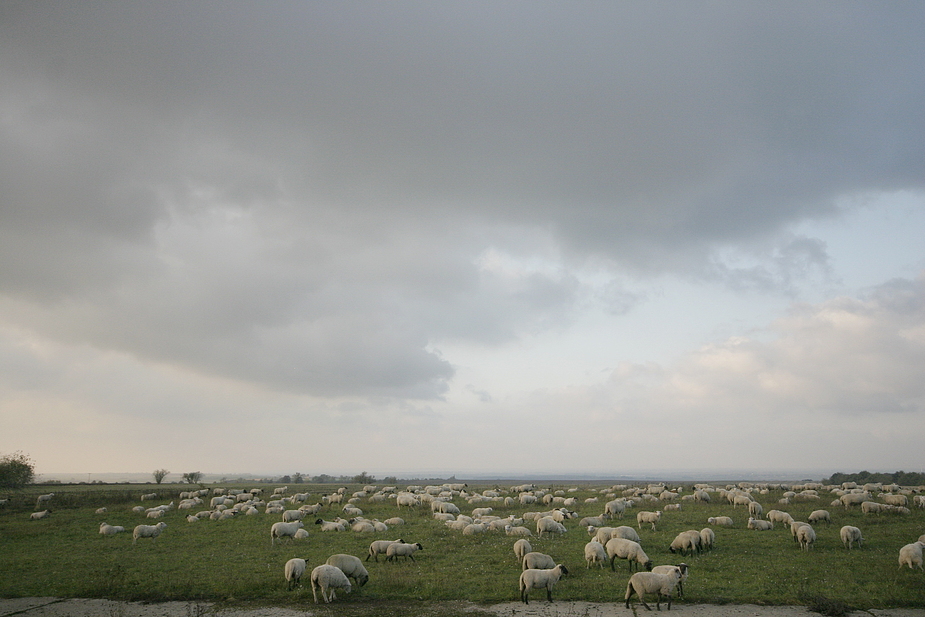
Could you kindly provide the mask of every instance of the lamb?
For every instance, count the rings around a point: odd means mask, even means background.
[[[630,599],[634,593],[638,596],[640,601],[647,610],[651,610],[644,600],[644,593],[655,593],[657,598],[657,609],[660,609],[660,603],[662,596],[667,597],[668,607],[670,611],[672,595],[681,578],[681,570],[675,566],[674,569],[668,573],[638,572],[633,574],[628,581],[625,597],[625,607],[630,609]]]
[[[656,524],[660,519],[661,515],[661,511],[652,512],[648,511],[640,511],[637,515],[637,526],[640,530],[642,523],[651,524],[653,532],[656,528]]]
[[[133,531],[133,546],[139,538],[151,538],[153,542],[168,525],[164,522],[160,522],[155,525],[137,525]]]
[[[524,539],[519,539],[514,543],[513,548],[514,553],[518,560],[518,562],[523,562],[524,556],[528,553],[533,551],[532,546],[528,540]]]
[[[99,533],[102,535],[114,535],[121,532],[125,532],[125,528],[122,526],[114,526],[104,522],[100,524]]]
[[[538,552],[528,552],[523,556],[522,563],[522,570],[535,569],[550,569],[556,566],[556,561],[549,555]]]
[[[348,578],[352,578],[357,587],[361,587],[367,583],[369,579],[369,574],[359,558],[352,555],[342,554],[336,554],[331,556],[326,560],[326,564],[338,567]]]
[[[603,545],[595,539],[593,539],[585,545],[584,552],[587,568],[590,568],[592,563],[599,563],[602,569],[607,559],[607,554]]]
[[[732,518],[727,516],[719,516],[717,517],[709,517],[707,520],[708,524],[713,525],[717,525],[721,526],[732,527],[734,523]]]
[[[378,554],[386,554],[387,547],[394,543],[404,543],[403,539],[400,538],[394,541],[386,540],[377,540],[372,542],[369,547],[367,556],[365,560],[367,561],[372,556],[377,563],[378,561]]]
[[[278,538],[288,537],[292,538],[296,535],[297,530],[304,527],[304,523],[301,521],[287,522],[276,522],[271,527],[271,545],[275,545],[275,539]]]
[[[563,564],[558,564],[554,568],[548,569],[526,569],[521,573],[519,581],[519,587],[522,601],[526,604],[529,604],[529,594],[532,589],[546,589],[548,602],[552,602],[551,590],[561,577],[569,572]]]
[[[406,562],[409,557],[412,561],[416,561],[413,554],[419,550],[423,550],[423,546],[419,543],[410,544],[404,543],[391,543],[386,549],[386,560],[390,562],[396,561],[396,557],[406,556]]]
[[[905,564],[912,570],[914,566],[923,571],[923,549],[925,545],[921,540],[902,547],[899,552],[899,566],[900,570]]]
[[[797,539],[802,550],[807,550],[811,549],[816,539],[816,535],[814,530],[811,525],[807,524],[798,527],[796,534]]]
[[[854,543],[857,543],[858,547],[863,547],[863,540],[860,528],[849,526],[843,526],[840,531],[840,537],[845,547],[850,551]]]
[[[647,570],[651,570],[652,566],[652,562],[645,553],[639,543],[621,538],[612,538],[605,544],[605,549],[610,560],[612,571],[615,571],[615,558],[628,559],[631,572],[635,567],[634,562],[642,566]]]
[[[664,574],[671,574],[674,568],[680,569],[680,578],[678,584],[678,597],[683,597],[683,586],[689,575],[689,566],[685,563],[681,563],[676,566],[670,565],[661,565],[653,567],[652,572]]]
[[[747,524],[747,528],[761,531],[762,530],[773,530],[773,523],[770,521],[766,521],[761,519],[757,519],[750,517]]]
[[[300,579],[307,567],[307,563],[304,559],[294,558],[287,561],[284,567],[284,575],[287,581],[287,590],[291,591],[294,587],[301,586]]]
[[[809,523],[813,523],[823,521],[827,524],[831,524],[831,520],[829,512],[826,510],[815,510],[808,516],[807,520]]]
[[[324,564],[316,567],[312,570],[310,578],[312,587],[313,597],[316,604],[318,603],[317,593],[317,589],[320,588],[322,597],[327,604],[336,598],[335,589],[342,589],[347,593],[351,592],[352,588],[349,580],[342,570],[332,565]]]

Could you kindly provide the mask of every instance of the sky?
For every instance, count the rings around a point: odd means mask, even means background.
[[[0,454],[26,452],[40,474],[154,471],[221,473],[404,476],[768,472],[818,477],[840,471],[925,471],[925,71],[925,6],[920,2],[440,2],[55,2],[8,0],[0,6]]]

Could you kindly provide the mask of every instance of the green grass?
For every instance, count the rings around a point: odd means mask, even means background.
[[[289,593],[282,575],[284,562],[293,557],[305,558],[313,568],[335,552],[365,556],[371,540],[401,538],[424,545],[414,563],[366,562],[371,579],[366,587],[338,599],[338,606],[352,606],[368,615],[400,603],[473,602],[480,604],[516,601],[520,568],[511,549],[514,539],[497,532],[467,537],[434,521],[427,506],[414,511],[362,500],[358,505],[369,519],[402,516],[408,523],[382,534],[322,533],[308,520],[309,539],[270,546],[269,528],[280,516],[262,514],[233,520],[186,523],[184,512],[172,511],[163,519],[169,526],[157,541],[141,540],[133,547],[130,532],[106,538],[97,533],[101,520],[131,528],[150,521],[131,511],[141,493],[154,492],[153,485],[56,487],[51,518],[41,521],[28,521],[38,491],[16,495],[0,512],[0,597],[51,596],[153,601],[172,600],[299,605],[311,600],[310,586]],[[803,521],[812,509],[825,508],[832,513],[833,525],[815,525],[818,537],[814,550],[801,551],[784,528],[761,532],[746,529],[747,512],[719,502],[711,504],[684,503],[681,510],[665,512],[656,531],[640,529],[643,548],[656,564],[688,562],[692,570],[682,603],[798,604],[821,607],[822,614],[850,608],[925,607],[925,574],[898,568],[898,549],[925,533],[925,512],[916,509],[908,516],[864,516],[859,510],[828,506],[831,498],[779,507]],[[571,569],[554,591],[554,599],[599,602],[622,601],[630,571],[626,562],[618,562],[615,570],[585,567],[582,550],[589,536],[574,520],[565,522],[569,532],[559,539],[531,539],[534,549],[550,554]],[[667,546],[679,531],[705,528],[707,516],[730,515],[736,522],[735,529],[716,528],[716,547],[712,552],[685,558],[670,553]],[[837,536],[845,523],[861,528],[865,539],[864,549],[846,551]],[[492,505],[501,516],[546,508]],[[635,510],[661,508],[661,503],[628,510],[625,518],[611,523],[635,526]],[[165,504],[184,488],[178,484],[158,487]],[[598,504],[581,504],[576,510],[583,516],[600,514],[604,499]],[[758,497],[766,511],[775,507],[780,492]],[[596,488],[583,487],[575,497],[599,496]],[[316,497],[332,488],[302,485]],[[321,513],[328,520],[340,511],[336,506]],[[465,514],[473,508],[458,498],[455,502]],[[110,511],[100,516],[93,512],[105,504]]]

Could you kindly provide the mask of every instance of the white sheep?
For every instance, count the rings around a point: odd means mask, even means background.
[[[556,562],[550,555],[539,552],[532,551],[525,554],[522,559],[522,570],[533,569],[550,569],[556,566]]]
[[[630,571],[634,570],[637,563],[647,570],[651,570],[652,566],[652,562],[645,553],[639,543],[621,538],[611,538],[605,545],[605,549],[610,560],[612,571],[615,571],[615,558],[627,559],[629,561]]]
[[[794,520],[790,514],[780,510],[772,509],[765,514],[766,518],[773,523],[777,523],[789,526]]]
[[[763,512],[763,508],[761,504],[756,501],[750,501],[748,504],[748,509],[750,516],[757,518],[761,516]]]
[[[685,563],[680,563],[675,566],[673,565],[661,565],[653,567],[652,572],[663,574],[669,574],[673,572],[672,568],[677,568],[680,572],[680,577],[677,588],[678,590],[678,597],[683,597],[683,586],[689,575],[689,566]]]
[[[695,552],[700,553],[700,531],[689,530],[688,531],[680,532],[670,544],[669,549],[671,553],[677,553],[693,555]]]
[[[772,530],[774,527],[773,522],[764,520],[750,517],[747,524],[747,528],[760,531],[765,530]]]
[[[709,517],[707,520],[708,524],[729,527],[733,527],[734,523],[732,518],[727,516],[717,516],[715,517]]]
[[[41,511],[31,513],[30,520],[39,520],[50,517],[51,510],[46,509]]]
[[[584,552],[587,568],[590,568],[592,563],[599,563],[602,569],[607,559],[607,554],[603,545],[595,539],[593,539],[585,545]]]
[[[670,610],[673,591],[681,579],[681,573],[679,568],[675,566],[669,573],[638,572],[633,574],[628,581],[625,597],[625,607],[630,609],[630,600],[634,593],[638,596],[640,601],[647,610],[651,610],[643,598],[646,593],[655,593],[657,600],[657,609],[660,610],[660,602],[662,597],[667,597],[668,609]]]
[[[798,542],[797,534],[798,530],[801,526],[808,525],[808,523],[801,521],[793,521],[790,525],[790,529],[792,537],[794,542]]]
[[[37,496],[36,505],[36,510],[44,504],[50,503],[51,499],[54,497],[55,493],[48,493],[50,494],[45,494]]]
[[[394,541],[390,540],[377,540],[372,542],[369,546],[366,561],[372,556],[377,563],[378,561],[378,554],[386,554],[386,551],[389,545],[395,543],[404,543],[403,539],[400,538]]]
[[[811,525],[807,524],[798,527],[796,536],[802,550],[808,550],[812,548],[816,540],[816,535],[814,530]]]
[[[715,542],[715,533],[710,527],[704,528],[699,532],[701,539],[701,551],[709,551],[713,549]],[[682,576],[684,573],[682,568],[682,570]]]
[[[840,537],[845,547],[850,551],[853,546],[856,542],[859,548],[863,546],[863,537],[860,529],[856,527],[846,525],[841,528],[840,533]]]
[[[292,522],[302,520],[305,514],[302,510],[285,510],[282,514],[282,522]]]
[[[520,539],[514,542],[513,549],[514,553],[517,558],[518,562],[522,563],[524,556],[528,553],[533,551],[532,546],[528,540],[524,539]]]
[[[423,550],[423,546],[419,543],[410,544],[406,543],[391,543],[386,549],[386,561],[397,561],[396,557],[405,557],[407,562],[408,557],[412,561],[416,561],[414,557],[414,553],[419,550]]]
[[[900,570],[905,564],[912,570],[914,566],[923,571],[923,549],[925,545],[921,540],[902,547],[899,552],[899,566]]]
[[[338,567],[348,578],[352,578],[358,588],[366,584],[369,580],[369,576],[368,572],[359,558],[352,555],[342,554],[336,554],[331,556],[326,560],[326,564]]]
[[[100,524],[99,533],[102,535],[114,535],[121,532],[125,532],[125,528],[122,526],[114,526],[104,522]]]
[[[271,545],[275,545],[275,539],[287,537],[294,538],[297,530],[304,527],[304,524],[301,520],[288,523],[282,522],[277,522],[272,525],[270,530],[271,536]]]
[[[139,538],[151,538],[153,542],[168,525],[164,522],[160,522],[155,525],[137,525],[133,530],[133,546]]]
[[[300,579],[306,570],[307,564],[304,559],[294,558],[287,561],[284,567],[284,575],[287,581],[287,589],[291,590],[295,587],[300,586]]]
[[[826,524],[831,524],[831,520],[830,513],[826,510],[815,510],[808,516],[807,521],[810,523],[815,523],[823,520]]]
[[[625,498],[620,498],[606,503],[604,509],[603,518],[612,518],[615,516],[622,518],[625,510],[627,506],[627,502]]]
[[[536,519],[536,528],[537,534],[541,539],[546,534],[560,535],[566,532],[566,527],[549,515]]]
[[[526,604],[529,604],[529,594],[532,589],[546,589],[548,602],[553,602],[551,593],[552,589],[562,576],[568,573],[567,568],[561,564],[557,564],[554,568],[548,569],[529,569],[522,571],[519,581],[519,587],[522,601]]]
[[[345,574],[338,567],[326,564],[315,567],[312,571],[310,577],[314,601],[318,604],[317,591],[319,587],[325,603],[329,603],[336,598],[335,589],[343,589],[346,593],[350,593],[352,589],[351,583]]]
[[[641,543],[641,539],[636,530],[628,526],[618,526],[620,527],[613,528],[610,533],[610,538],[622,538],[634,541],[634,542]],[[602,544],[606,544],[605,540]]]
[[[517,526],[505,525],[504,530],[507,536],[532,537],[533,535],[532,531],[528,528],[523,526]]]
[[[315,524],[321,525],[320,529],[322,532],[333,531],[345,531],[346,527],[338,521],[326,521],[320,518],[315,521]]]
[[[637,513],[637,526],[640,530],[642,523],[651,524],[653,532],[656,528],[656,524],[660,519],[661,515],[661,511],[652,512],[648,511],[641,511]]]

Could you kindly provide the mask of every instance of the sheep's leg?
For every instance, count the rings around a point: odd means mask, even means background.
[[[547,592],[547,596],[548,602],[552,603],[553,602],[551,592],[551,588],[547,586],[546,590]]]

